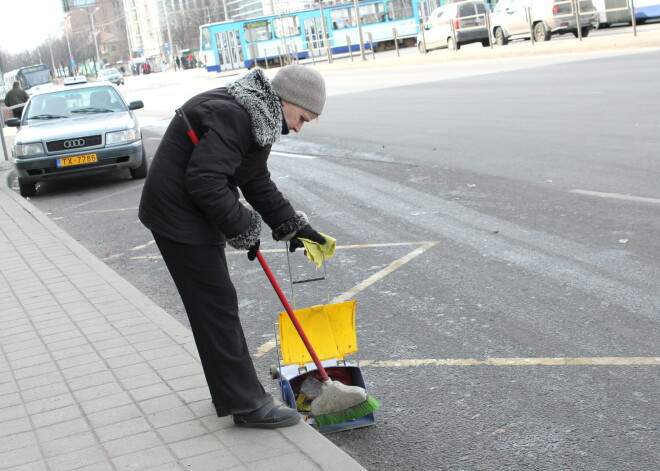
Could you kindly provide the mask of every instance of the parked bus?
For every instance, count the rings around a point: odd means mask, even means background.
[[[200,58],[208,71],[215,72],[245,67],[250,68],[255,65],[278,64],[285,58],[294,60],[327,55],[328,48],[333,54],[346,53],[350,50],[359,51],[359,34],[354,2],[324,6],[322,20],[320,8],[240,20],[227,21],[200,26]],[[420,22],[426,20],[431,11],[443,4],[445,0],[366,0],[359,3],[359,11],[364,43],[368,42],[370,32],[375,50],[383,49],[394,44],[394,28],[400,43],[406,46],[415,46]],[[323,41],[325,35],[329,41]]]
[[[634,9],[635,19],[637,24],[644,24],[647,20],[651,20],[655,19],[660,18],[660,2],[657,0],[635,0],[633,6],[634,4]]]
[[[3,75],[5,91],[13,88],[13,83],[18,81],[22,89],[31,95],[34,91],[53,86],[53,82],[50,69],[45,64],[41,64],[37,65],[27,66],[6,73]]]

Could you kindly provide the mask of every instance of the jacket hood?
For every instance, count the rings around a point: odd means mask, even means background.
[[[228,86],[228,92],[249,114],[252,126],[252,135],[257,144],[264,146],[278,142],[282,131],[282,124],[283,118],[281,105],[279,99],[273,90],[269,81],[262,69],[257,67]]]

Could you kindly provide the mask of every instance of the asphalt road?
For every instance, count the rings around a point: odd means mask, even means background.
[[[333,72],[327,74],[331,96],[322,119],[278,145],[269,165],[276,183],[297,208],[307,212],[317,229],[338,238],[337,256],[328,264],[331,296],[355,292],[360,356],[369,391],[384,404],[373,427],[328,436],[369,470],[647,470],[659,468],[658,360],[660,297],[660,221],[658,80],[660,52],[647,52],[425,66],[405,70]],[[32,202],[109,265],[183,323],[185,316],[151,236],[135,217],[141,186],[125,173],[44,184]],[[267,350],[278,305],[259,267],[240,253],[227,256],[240,297],[246,336],[257,357],[255,363],[265,385],[276,392],[267,367],[277,361],[276,350]],[[149,116],[146,105],[144,132],[149,154],[154,154],[168,111]],[[264,250],[277,276],[284,282],[289,277],[282,248],[264,237]],[[188,92],[170,87],[148,90],[137,82],[134,91],[169,102]],[[323,303],[326,291],[320,286],[295,292],[299,304]],[[295,273],[314,273],[298,253]]]

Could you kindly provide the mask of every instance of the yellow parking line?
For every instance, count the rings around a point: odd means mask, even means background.
[[[355,286],[346,292],[338,296],[331,301],[331,304],[343,302],[348,300],[394,271],[407,263],[425,251],[436,245],[439,242],[421,242],[422,245],[403,257],[399,259]],[[271,340],[258,348],[256,354],[252,355],[257,358],[262,356],[276,346],[275,340]],[[399,243],[398,245],[404,245]]]
[[[138,209],[137,207],[133,207],[129,208],[124,208],[110,209],[100,210],[78,211],[74,211],[74,214],[85,214],[100,213],[117,212],[130,211],[134,211]],[[86,204],[88,203],[83,203]]]
[[[388,247],[403,246],[418,245],[425,246],[429,244],[432,246],[438,243],[438,241],[432,241],[428,242],[412,242],[392,243],[370,244],[336,246],[336,250],[367,248]],[[130,260],[151,259],[161,259],[162,257],[158,255],[153,255],[149,256],[141,256],[131,257]],[[262,249],[261,253],[281,253],[286,251],[286,249]],[[227,256],[234,255],[241,255],[245,256],[246,251],[237,251],[233,250],[225,253]]]
[[[421,246],[409,253],[368,278],[345,293],[334,298],[331,302],[332,304],[346,301],[352,298],[357,294],[375,283],[410,261],[422,253],[436,245],[439,242],[426,242]]]
[[[430,244],[434,245],[438,243],[438,241],[424,241],[420,242],[410,242],[390,243],[368,244],[345,245],[341,245],[336,246],[335,250],[355,249],[362,248],[394,247],[399,246],[421,245],[424,246]],[[286,251],[286,249],[272,249],[268,250],[260,250],[264,253],[280,253]],[[245,255],[246,251],[230,251],[225,253],[228,255]]]
[[[643,365],[660,365],[660,357],[541,357],[539,358],[489,358],[484,360],[470,359],[421,359],[380,361],[364,360],[360,361],[360,366],[365,366],[385,368],[400,367],[439,366],[620,366]]]
[[[264,355],[274,348],[276,347],[276,343],[275,339],[269,341],[257,348],[257,352],[253,356],[254,358],[258,358]]]
[[[116,196],[116,195],[131,191],[132,191],[143,186],[143,183],[132,186],[128,188],[109,194],[103,196],[77,205],[73,206],[73,208],[78,208],[95,203],[102,200]]]

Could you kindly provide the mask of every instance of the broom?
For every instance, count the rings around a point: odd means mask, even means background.
[[[281,301],[285,309],[317,367],[323,381],[321,394],[313,400],[310,409],[319,428],[351,421],[365,416],[377,410],[379,406],[378,401],[368,395],[364,389],[356,386],[349,386],[339,382],[332,382],[314,350],[285,296],[260,251],[257,251],[257,258]],[[187,134],[195,146],[199,140],[186,115],[182,109],[176,109],[175,113],[182,121],[186,129]]]
[[[378,401],[368,395],[364,389],[356,386],[349,386],[339,382],[333,382],[329,377],[286,298],[264,258],[258,250],[256,256],[268,278],[313,360],[322,379],[322,391],[311,403],[310,410],[319,429],[331,425],[339,424],[363,417],[377,410],[379,406]]]

